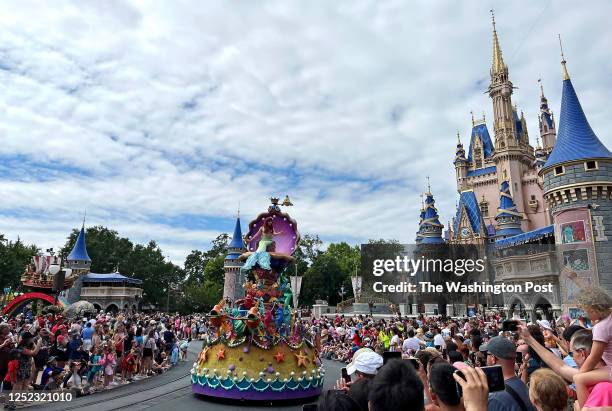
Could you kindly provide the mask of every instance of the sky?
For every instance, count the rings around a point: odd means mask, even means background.
[[[21,0],[0,3],[0,234],[45,248],[62,246],[71,230],[80,226],[86,209],[86,226],[104,225],[139,243],[155,239],[168,257],[179,265],[192,249],[206,249],[219,233],[232,231],[238,206],[245,229],[247,222],[267,208],[270,196],[290,196],[295,206],[289,210],[302,233],[318,234],[325,242],[346,241],[354,245],[372,238],[393,238],[406,243],[414,241],[422,193],[428,176],[443,224],[454,215],[457,196],[453,162],[457,131],[466,145],[471,127],[470,110],[479,118],[484,111],[491,131],[492,105],[487,90],[492,49],[490,8],[494,8],[501,47],[515,89],[512,101],[525,113],[532,146],[538,133],[539,77],[555,116],[559,113],[562,78],[557,33],[561,33],[569,72],[591,126],[605,145],[612,148],[612,77],[610,1],[591,1],[586,5],[572,1],[318,1],[122,1],[36,2]]]

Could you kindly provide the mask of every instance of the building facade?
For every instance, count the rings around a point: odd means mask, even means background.
[[[455,214],[442,238],[449,244],[480,244],[497,253],[491,268],[495,282],[518,283],[529,281],[540,283],[557,282],[556,292],[545,294],[504,295],[505,308],[518,307],[525,311],[534,311],[543,305],[557,312],[577,309],[572,302],[579,290],[578,282],[558,274],[570,271],[576,272],[581,284],[599,285],[612,292],[612,159],[612,155],[590,127],[568,73],[565,59],[562,54],[563,87],[558,132],[554,117],[541,84],[538,121],[539,133],[535,147],[531,145],[525,118],[511,102],[515,87],[510,79],[508,67],[504,62],[497,31],[493,19],[493,50],[488,93],[493,105],[492,138],[484,116],[476,121],[472,115],[472,125],[467,152],[458,134],[454,163],[459,200]],[[432,230],[432,225],[425,215],[428,207],[423,203],[416,242],[421,243],[428,232],[428,242],[440,241],[430,238],[441,229]],[[518,250],[526,245],[537,246],[526,252]],[[426,198],[433,198],[429,189]]]

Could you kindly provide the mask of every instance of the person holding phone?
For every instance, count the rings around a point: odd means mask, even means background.
[[[488,411],[536,411],[529,399],[529,393],[527,387],[515,374],[516,347],[513,342],[503,337],[499,336],[491,339],[480,349],[487,352],[487,366],[500,365],[502,369],[505,386],[505,390],[494,392],[489,394],[488,407]]]

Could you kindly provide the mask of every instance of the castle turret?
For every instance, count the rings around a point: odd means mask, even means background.
[[[84,226],[83,224],[72,250],[66,259],[66,262],[69,268],[80,273],[89,271],[91,264],[91,259],[88,254],[86,244],[86,236]]]
[[[610,292],[612,287],[612,154],[597,137],[588,122],[567,71],[566,63],[562,50],[563,85],[561,107],[559,118],[559,128],[555,145],[545,165],[540,171],[544,181],[544,197],[550,208],[557,235],[555,237],[558,244],[571,244],[575,242],[588,246],[592,242],[596,261],[583,261],[580,269],[590,271],[593,276],[593,283],[598,282]],[[589,273],[578,273],[584,275]]]
[[[535,162],[534,149],[530,144],[524,117],[518,115],[516,107],[513,107],[511,99],[514,87],[508,76],[508,68],[503,61],[502,54],[496,29],[494,16],[493,19],[493,59],[491,71],[491,81],[488,92],[493,102],[495,146],[493,158],[498,179],[498,184],[507,181],[512,190],[513,198],[519,213],[524,213],[526,209],[526,203],[523,180],[525,173],[532,168]],[[525,220],[525,228],[530,221]]]
[[[78,277],[75,281],[70,289],[66,291],[66,298],[69,303],[73,303],[80,300],[84,274],[89,273],[92,261],[88,254],[86,244],[86,236],[84,226],[83,224],[72,250],[66,259],[66,264],[72,271],[73,275],[78,275]]]
[[[417,243],[422,244],[439,244],[444,243],[444,239],[442,237],[443,226],[440,222],[434,199],[430,189],[428,191],[425,195],[425,202],[422,220],[419,227],[418,235],[422,239]]]
[[[244,280],[240,274],[240,268],[243,264],[239,259],[240,255],[246,251],[242,234],[239,215],[236,220],[236,221],[232,239],[228,246],[228,254],[225,258],[224,263],[224,270],[225,274],[224,281],[224,287],[223,296],[232,300],[234,300],[241,297],[244,293],[242,286]]]
[[[548,105],[547,97],[545,97],[541,80],[539,80],[541,92],[540,99],[539,126],[540,137],[542,141],[542,150],[547,158],[554,146],[556,141],[556,127],[553,114]]]
[[[457,189],[460,193],[465,187],[468,169],[468,164],[467,160],[465,156],[465,151],[462,143],[461,142],[459,132],[457,132],[457,140],[456,153],[454,163],[456,169],[456,173]]]
[[[495,229],[495,238],[498,239],[509,237],[522,233],[521,224],[522,217],[513,201],[510,191],[509,182],[505,181],[501,183],[500,194],[500,205],[497,210],[495,218],[497,225]]]

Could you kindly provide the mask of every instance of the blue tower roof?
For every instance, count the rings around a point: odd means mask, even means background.
[[[474,142],[476,138],[480,139],[483,149],[484,159],[491,157],[493,154],[494,147],[489,133],[487,128],[486,123],[482,122],[484,123],[475,124],[472,128],[469,150],[468,151],[468,161],[471,162],[473,161],[472,150]]]
[[[563,82],[562,99],[557,139],[553,149],[544,167],[545,168],[551,167],[568,161],[599,158],[612,158],[612,154],[597,137],[591,128],[585,115],[570,79],[566,78]]]
[[[228,248],[242,249],[244,246],[242,234],[241,229],[240,219],[238,216],[235,226],[231,242],[229,243]]]
[[[512,198],[510,193],[510,189],[508,181],[503,181],[501,185],[500,192],[500,206],[498,207],[498,211],[497,216],[516,216],[521,217]]]
[[[85,261],[92,262],[87,252],[86,243],[86,237],[85,233],[84,226],[82,226],[74,246],[67,258],[67,261]]]
[[[464,208],[467,215],[467,218],[474,233],[481,233],[482,218],[479,205],[475,195],[473,191],[470,190],[461,192],[454,224],[454,233],[458,233],[458,228]]]
[[[421,215],[421,220],[417,238],[421,238],[420,243],[427,244],[437,244],[444,243],[444,239],[442,237],[442,230],[443,226],[439,220],[439,216],[435,207],[435,201],[432,194],[429,191],[426,195],[425,204],[425,208]]]

